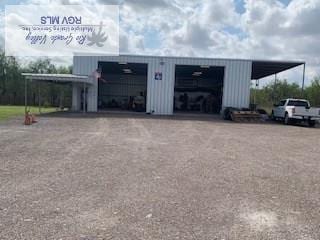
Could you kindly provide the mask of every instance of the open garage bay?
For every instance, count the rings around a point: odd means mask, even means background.
[[[320,238],[320,178],[319,129],[314,129],[274,124],[233,124],[212,118],[194,119],[161,118],[136,116],[74,115],[63,115],[42,117],[39,123],[29,127],[23,127],[21,118],[0,125],[0,239],[7,239],[166,239],[235,239],[266,239],[315,240]]]

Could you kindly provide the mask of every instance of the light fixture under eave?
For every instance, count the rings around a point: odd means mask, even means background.
[[[204,69],[209,69],[211,67],[207,65],[201,65],[203,66],[199,66]]]
[[[127,65],[127,62],[120,62],[117,64],[122,65]]]
[[[123,69],[124,73],[131,74],[132,72],[132,70],[130,69]]]
[[[202,75],[202,72],[195,72],[191,75],[194,76],[198,77]]]

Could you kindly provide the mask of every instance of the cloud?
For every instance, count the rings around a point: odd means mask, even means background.
[[[124,1],[118,0],[98,0],[97,3],[99,4],[103,4],[110,5],[108,4],[113,5],[118,5],[122,3]]]
[[[124,32],[123,30],[121,31],[120,32],[120,52],[123,54],[136,53],[143,52],[145,49],[144,42],[144,38],[142,35],[138,35],[131,33]]]
[[[276,0],[259,1],[255,0],[245,0],[245,12],[242,16],[242,28],[247,33],[251,43],[248,46],[250,50],[250,55],[254,57],[271,59],[304,60],[307,62],[307,71],[309,79],[313,77],[317,71],[319,75],[320,49],[318,42],[320,31],[320,26],[318,23],[318,17],[320,14],[320,1],[316,0],[292,0],[287,6]]]
[[[213,41],[210,37],[207,30],[204,28],[198,23],[187,22],[183,27],[179,29],[171,35],[174,44],[178,45],[182,45],[191,46],[195,49],[201,49],[206,50],[212,45]],[[201,41],[198,40],[201,39]]]
[[[240,15],[236,12],[235,3],[233,0],[218,0],[214,1],[210,0],[204,0],[199,12],[198,16],[203,25],[210,27],[215,26],[215,25],[220,26],[229,25],[238,26]]]
[[[140,10],[160,9],[162,9],[167,8],[172,6],[167,1],[163,0],[151,0],[153,1],[147,0],[126,0],[122,3],[129,6],[133,8],[133,9]],[[99,1],[106,2],[106,0],[105,0],[101,0]]]

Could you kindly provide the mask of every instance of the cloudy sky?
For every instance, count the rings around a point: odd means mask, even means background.
[[[156,55],[235,58],[297,60],[303,60],[307,62],[307,76],[308,82],[315,76],[320,75],[320,26],[319,22],[320,10],[320,0],[80,0],[0,0],[0,29],[3,29],[3,18],[4,4],[50,4],[54,3],[71,4],[120,4],[120,53],[151,55]],[[302,74],[302,68],[298,68],[278,75],[282,78],[286,78],[294,82],[301,82]],[[0,32],[1,37],[4,32]]]

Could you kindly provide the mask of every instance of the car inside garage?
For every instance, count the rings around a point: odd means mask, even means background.
[[[175,70],[175,78],[174,101],[174,112],[191,112],[196,113],[219,114],[221,110],[222,106],[222,102],[224,78],[224,67],[212,66],[200,66],[180,65],[176,65]]]
[[[140,63],[114,62],[99,62],[98,64],[99,70],[101,74],[98,83],[98,110],[120,110],[125,111],[146,112],[147,83],[147,79],[148,65]]]

